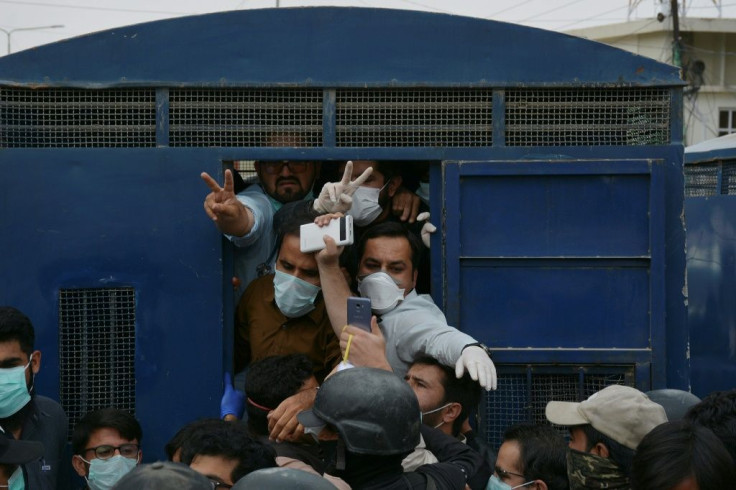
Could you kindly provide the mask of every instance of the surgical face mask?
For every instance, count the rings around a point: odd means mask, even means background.
[[[0,485],[0,488],[7,488],[10,490],[25,490],[25,484],[22,470],[21,466],[18,466],[8,480],[7,485]]]
[[[27,386],[25,372],[31,364],[32,354],[27,365],[10,368],[0,369],[0,418],[6,418],[16,413],[22,408],[32,399]]]
[[[275,300],[279,309],[286,317],[293,318],[297,318],[305,315],[315,309],[314,302],[318,293],[320,292],[320,287],[314,285],[300,279],[295,276],[276,270],[274,278],[274,284]]]
[[[358,290],[362,297],[368,297],[371,301],[371,308],[374,313],[380,315],[386,314],[395,308],[404,298],[404,289],[398,287],[396,281],[388,274],[384,272],[376,272],[358,280]]]
[[[370,224],[380,215],[383,210],[379,203],[379,196],[385,185],[379,189],[363,186],[358,187],[351,198],[353,199],[350,210],[346,213],[353,217],[354,225],[363,227]]]
[[[486,487],[486,490],[512,490],[524,487],[535,482],[531,481],[513,487],[503,482],[494,474],[491,477]]]
[[[430,186],[429,182],[420,182],[419,186],[415,193],[425,204],[429,204],[429,200]]]
[[[422,412],[421,414],[422,420],[424,416],[432,414],[438,412],[452,404],[452,402],[449,402],[444,405],[434,409],[426,412]],[[446,422],[443,421],[438,424],[434,426],[434,428],[438,428]]]
[[[97,458],[87,461],[82,458],[82,460],[90,464],[88,475],[86,479],[91,490],[109,490],[126,474],[132,470],[137,464],[139,460],[124,457],[121,455],[116,455],[112,457],[104,460]]]

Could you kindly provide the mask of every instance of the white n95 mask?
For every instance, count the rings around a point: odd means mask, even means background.
[[[353,217],[353,221],[356,226],[366,226],[372,223],[381,213],[382,209],[379,203],[379,196],[383,187],[379,189],[369,187],[359,186],[355,191],[352,197],[353,200],[351,206],[347,213]]]
[[[370,298],[371,302],[371,308],[374,313],[380,315],[386,314],[395,308],[404,298],[404,289],[399,287],[391,276],[384,272],[376,272],[358,280],[358,290],[361,296]]]

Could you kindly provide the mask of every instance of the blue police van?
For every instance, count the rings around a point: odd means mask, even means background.
[[[89,410],[110,405],[133,411],[145,428],[144,453],[147,459],[161,458],[163,445],[183,424],[201,416],[217,416],[224,371],[231,369],[233,316],[232,249],[201,209],[207,190],[198,176],[203,170],[220,179],[233,162],[267,159],[317,160],[382,159],[429,163],[431,215],[439,230],[431,238],[431,292],[451,323],[489,346],[499,371],[499,388],[485,396],[478,424],[491,445],[497,445],[506,426],[518,421],[542,421],[547,400],[579,400],[609,384],[687,389],[692,386],[687,308],[681,82],[678,69],[598,43],[558,33],[482,19],[400,10],[325,7],[235,11],[166,20],[108,30],[20,52],[0,59],[0,303],[17,306],[32,318],[45,364],[37,380],[37,391],[59,399],[73,424]],[[296,135],[303,145],[269,148],[266,136],[275,132]]]

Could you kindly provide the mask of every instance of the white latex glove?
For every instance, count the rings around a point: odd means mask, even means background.
[[[496,368],[488,355],[484,349],[478,346],[469,346],[464,348],[459,359],[456,363],[455,369],[457,378],[461,378],[466,368],[472,379],[478,381],[481,386],[487,390],[495,390],[497,387],[497,381]]]
[[[352,161],[348,161],[345,167],[344,174],[340,182],[326,183],[323,187],[318,197],[314,202],[313,207],[316,212],[320,214],[333,213],[345,213],[351,208],[352,202],[352,196],[357,188],[361,186],[373,171],[372,167],[367,168],[361,175],[354,180],[350,181],[352,175],[353,165]]]
[[[429,221],[430,217],[430,212],[421,212],[417,217],[417,222],[426,220],[420,232],[422,241],[429,250],[430,246],[430,234],[436,232],[437,228]]]

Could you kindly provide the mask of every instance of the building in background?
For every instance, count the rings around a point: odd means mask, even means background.
[[[679,18],[680,44],[680,63],[675,62],[673,18],[668,13],[664,13],[661,22],[656,18],[567,31],[567,33],[603,43],[663,62],[682,67],[682,78],[689,83],[683,100],[684,142],[686,146],[716,137],[736,132],[736,19],[683,17]]]

